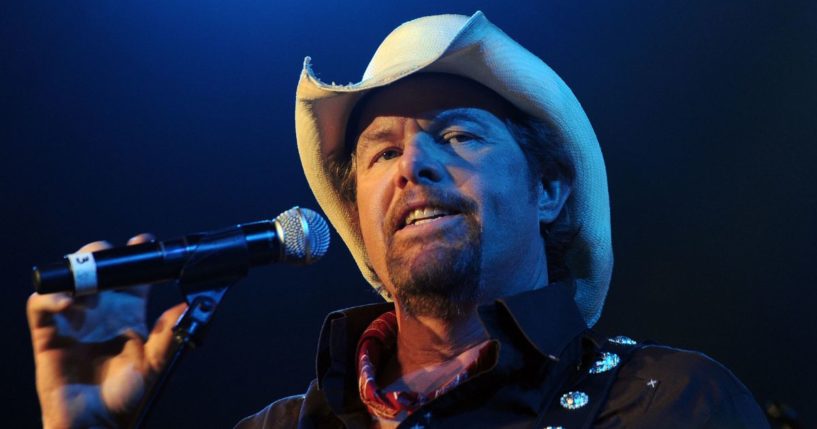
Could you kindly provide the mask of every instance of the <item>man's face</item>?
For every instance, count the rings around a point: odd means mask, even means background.
[[[539,218],[537,214],[537,187],[532,186],[525,157],[502,120],[511,112],[506,102],[486,88],[465,79],[443,75],[416,75],[372,94],[362,107],[357,126],[356,166],[357,202],[361,231],[367,253],[375,271],[404,312],[452,319],[482,301],[500,296],[519,281],[520,269],[530,271],[524,264],[537,260],[543,264],[544,245],[539,234]]]

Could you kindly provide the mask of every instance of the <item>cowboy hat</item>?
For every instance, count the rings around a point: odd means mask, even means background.
[[[319,204],[348,247],[367,281],[381,291],[382,286],[368,263],[363,241],[355,224],[356,214],[349,202],[344,200],[331,175],[330,166],[333,160],[344,154],[346,124],[357,101],[369,90],[387,85],[415,73],[430,72],[453,74],[473,80],[493,90],[525,113],[548,122],[560,137],[575,167],[576,175],[568,205],[576,235],[567,248],[566,263],[576,282],[575,300],[588,326],[593,326],[600,316],[611,277],[613,261],[610,231],[610,215],[605,167],[598,141],[587,117],[575,96],[561,78],[540,59],[510,38],[479,11],[470,17],[459,15],[442,15],[419,18],[403,24],[390,33],[377,49],[360,82],[346,85],[327,84],[318,79],[312,69],[309,56],[305,60],[296,93],[295,119],[298,150],[307,180]]]

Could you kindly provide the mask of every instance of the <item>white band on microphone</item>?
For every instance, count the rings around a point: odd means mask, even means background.
[[[77,296],[92,294],[98,292],[97,277],[97,266],[93,254],[89,252],[77,252],[66,256],[69,262],[73,276],[75,288],[74,289],[74,295]]]

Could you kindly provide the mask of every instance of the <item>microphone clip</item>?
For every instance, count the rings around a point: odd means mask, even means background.
[[[192,250],[191,257],[187,259],[176,282],[188,306],[173,328],[173,337],[172,356],[155,383],[143,398],[137,409],[137,416],[130,427],[135,428],[143,428],[153,406],[157,401],[176,367],[188,350],[193,349],[200,345],[218,306],[221,302],[229,288],[247,275],[249,269],[247,244],[240,227],[236,227],[202,235]]]

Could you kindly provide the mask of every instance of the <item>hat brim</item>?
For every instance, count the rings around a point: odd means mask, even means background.
[[[367,91],[390,84],[414,73],[427,72],[447,73],[469,78],[493,90],[524,112],[549,123],[560,137],[575,167],[576,175],[568,205],[576,236],[567,249],[566,262],[576,282],[576,302],[588,325],[593,326],[600,316],[609,285],[613,263],[610,227],[610,214],[606,172],[600,147],[589,120],[577,99],[561,78],[541,60],[516,42],[494,25],[479,11],[472,16],[442,15],[421,18],[405,23],[393,31],[379,47],[360,82],[346,85],[326,84],[315,76],[308,56],[305,60],[296,94],[295,120],[298,148],[306,178],[319,204],[349,249],[366,280],[376,288],[381,287],[368,261],[362,239],[355,225],[356,214],[353,207],[342,198],[331,177],[329,167],[333,159],[344,153],[346,123],[355,104]]]

